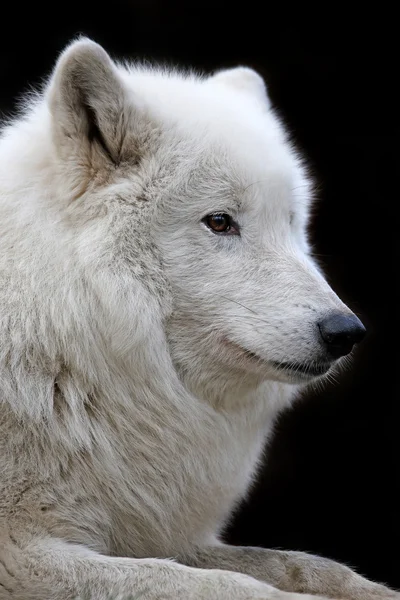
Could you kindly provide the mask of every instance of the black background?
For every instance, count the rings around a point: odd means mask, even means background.
[[[304,150],[320,184],[319,202],[313,227],[313,240],[332,286],[367,324],[369,336],[356,352],[353,369],[317,394],[309,394],[281,419],[268,461],[248,502],[240,511],[227,534],[231,542],[314,551],[349,563],[366,575],[400,588],[399,420],[397,376],[398,366],[398,293],[395,236],[398,164],[395,154],[397,112],[391,107],[398,71],[394,58],[397,51],[390,24],[396,17],[374,4],[374,13],[368,15],[366,6],[350,17],[349,10],[324,4],[324,13],[294,14],[289,5],[279,12],[267,4],[248,2],[241,4],[148,0],[114,0],[108,3],[71,1],[66,4],[3,4],[0,44],[0,110],[9,115],[19,95],[48,75],[58,53],[76,35],[82,33],[100,42],[115,58],[148,58],[180,65],[190,65],[206,71],[242,64],[256,68],[266,79],[271,97],[300,148]]]

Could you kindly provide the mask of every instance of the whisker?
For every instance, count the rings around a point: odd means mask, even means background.
[[[254,185],[263,183],[268,182],[270,183],[270,180],[268,179],[265,179],[261,180],[255,181],[245,187],[242,191],[242,193],[245,193],[248,189]]]
[[[297,190],[300,189],[306,188],[309,189],[310,187],[310,185],[308,184],[304,184],[291,188],[291,190],[292,192]]]
[[[270,324],[272,323],[264,319],[254,310],[237,301],[220,294],[216,294],[222,298],[238,305],[255,315],[258,321],[265,323],[268,325],[272,325]]]

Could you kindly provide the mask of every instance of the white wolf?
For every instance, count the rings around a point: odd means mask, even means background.
[[[143,67],[117,66],[103,49],[88,39],[77,40],[63,53],[42,96],[30,100],[26,114],[4,129],[0,143],[0,431],[0,598],[18,600],[137,598],[144,600],[290,600],[322,597],[355,600],[400,598],[400,594],[366,580],[343,565],[302,553],[226,546],[218,537],[234,507],[245,495],[278,412],[289,405],[297,388],[328,372],[363,337],[364,327],[328,286],[310,254],[306,234],[311,188],[309,179],[271,107],[261,78],[254,71],[240,67],[205,78]]]

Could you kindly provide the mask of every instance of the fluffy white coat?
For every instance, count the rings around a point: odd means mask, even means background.
[[[400,597],[384,587],[364,580],[346,567],[306,554],[224,546],[218,539],[234,508],[246,495],[278,412],[289,406],[298,387],[314,378],[295,365],[327,363],[316,323],[332,310],[351,314],[327,284],[309,251],[306,229],[312,192],[309,178],[269,103],[263,80],[250,69],[239,68],[206,78],[138,66],[115,65],[102,48],[88,40],[79,40],[65,50],[42,94],[28,99],[25,113],[4,129],[0,141],[0,599],[139,598],[143,599],[294,600],[299,592],[353,600]],[[206,216],[228,214],[234,224],[223,236],[209,228]]]

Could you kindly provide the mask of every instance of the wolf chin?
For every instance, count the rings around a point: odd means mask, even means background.
[[[117,65],[97,43],[81,38],[65,49],[42,93],[27,99],[24,113],[2,129],[0,146],[0,600],[134,599],[151,600],[303,600],[320,597],[351,600],[400,599],[399,593],[365,579],[346,566],[306,553],[228,546],[220,539],[223,528],[253,481],[261,454],[279,412],[290,405],[298,389],[329,374],[364,336],[363,325],[332,291],[312,256],[306,233],[312,190],[310,177],[271,107],[262,78],[244,66],[205,77],[138,65]]]

